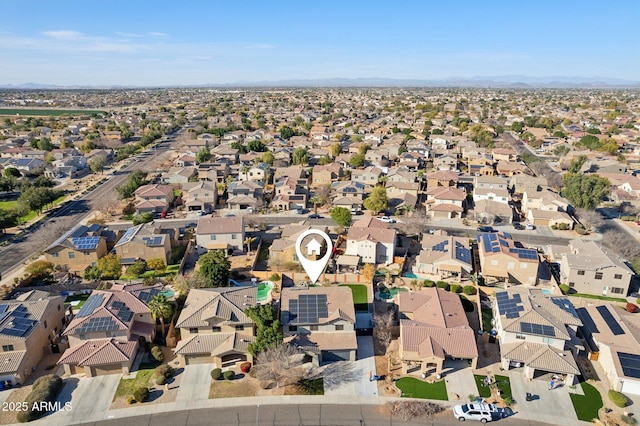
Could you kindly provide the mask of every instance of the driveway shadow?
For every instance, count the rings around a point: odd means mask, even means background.
[[[325,390],[328,390],[339,387],[344,384],[353,382],[355,373],[364,374],[369,374],[362,372],[357,372],[354,368],[354,363],[347,361],[345,362],[336,362],[328,365],[322,368],[322,376],[324,380],[324,384]]]
[[[58,406],[63,410],[66,403],[70,403],[72,398],[72,392],[78,388],[79,379],[75,378],[69,378],[63,380],[63,385],[55,401],[58,402]],[[52,411],[45,414],[40,418],[43,418],[49,416],[57,412],[58,411]]]

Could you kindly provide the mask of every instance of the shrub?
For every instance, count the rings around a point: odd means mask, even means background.
[[[569,230],[570,228],[569,224],[565,223],[560,223],[556,225],[556,229],[561,230]]]
[[[449,284],[447,282],[443,281],[438,281],[436,285],[438,286],[436,287],[446,290],[450,289],[449,288]]]
[[[269,280],[275,283],[279,282],[281,277],[280,276],[279,274],[275,273],[269,277]]]
[[[256,371],[255,366],[252,366],[249,371],[248,374],[250,377],[255,378],[256,376]]]
[[[456,294],[461,292],[461,286],[456,284],[454,284],[449,287],[449,291]]]
[[[160,347],[156,346],[153,346],[151,350],[151,354],[154,359],[159,362],[163,362],[164,360],[164,355]]]
[[[474,295],[476,294],[476,290],[475,286],[471,285],[467,285],[463,287],[463,293],[467,295]]]
[[[550,226],[552,230],[557,230],[558,228],[559,227],[555,224],[553,224]]]
[[[581,225],[580,224],[575,226],[575,231],[580,235],[586,235],[587,233],[586,229]]]
[[[161,366],[156,367],[154,372],[155,376],[162,376],[166,378],[169,378],[173,376],[174,372],[174,370],[170,365],[166,364],[159,365]]]
[[[225,371],[223,374],[224,380],[232,380],[235,374],[233,371],[229,370],[230,371]]]
[[[424,280],[422,285],[425,287],[429,287],[430,288],[435,286],[435,282],[427,279],[428,280]]]
[[[624,414],[620,416],[621,421],[622,421],[626,424],[632,425],[636,425],[637,423],[637,421],[634,416],[633,418],[631,415],[624,415]]]
[[[149,389],[146,387],[139,387],[134,390],[133,396],[137,402],[138,402],[142,403],[147,401],[149,396]]]
[[[164,375],[160,375],[155,379],[155,383],[158,385],[162,385],[166,384],[167,379],[166,378]]]
[[[222,371],[220,368],[216,368],[211,371],[211,377],[213,380],[217,380],[221,378],[222,376]]]
[[[565,295],[569,294],[570,290],[570,289],[569,285],[565,284],[560,284],[559,287],[563,294]]]
[[[627,312],[632,313],[634,313],[638,311],[638,307],[636,304],[632,303],[628,303],[627,302],[626,307]]]
[[[240,368],[241,372],[246,373],[244,374],[249,373],[249,372],[251,368],[251,363],[249,362],[243,362],[242,364],[241,362]]]
[[[619,392],[612,389],[608,392],[609,399],[610,399],[612,403],[619,407],[624,407],[628,404],[627,398],[625,395],[620,392]]]
[[[42,376],[34,381],[31,392],[29,393],[25,399],[28,407],[26,411],[22,411],[18,413],[17,420],[20,422],[28,422],[42,417],[47,411],[32,410],[35,402],[51,402],[55,401],[58,392],[62,386],[63,382],[61,378],[58,376],[52,374],[50,375]]]
[[[135,398],[131,395],[128,395],[125,400],[128,405],[136,403],[136,402]]]

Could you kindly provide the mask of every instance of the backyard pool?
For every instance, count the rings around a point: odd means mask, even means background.
[[[160,295],[162,295],[166,297],[168,299],[170,299],[175,296],[175,291],[169,287],[165,287],[160,293]]]
[[[268,300],[269,294],[275,285],[271,282],[267,281],[263,281],[258,285],[257,294],[257,301],[260,302],[264,302]]]
[[[548,295],[552,294],[551,290],[547,289],[541,289],[542,294]]]
[[[411,279],[416,279],[419,277],[413,273],[406,273],[403,277]]]
[[[392,299],[394,296],[400,292],[408,292],[409,290],[405,288],[395,288],[389,289],[385,288],[381,290],[380,291],[379,295],[381,299],[388,300]]]

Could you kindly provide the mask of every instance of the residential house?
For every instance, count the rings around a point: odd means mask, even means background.
[[[325,165],[314,165],[312,173],[312,186],[324,186],[329,185],[338,180],[343,176],[343,168],[339,164],[333,163]]]
[[[476,369],[478,356],[474,330],[470,327],[459,296],[453,293],[437,288],[424,288],[417,292],[407,293],[398,293],[398,305],[400,324],[399,351],[403,374],[420,373],[423,378],[430,376],[440,377],[446,359],[460,358],[470,360],[472,369]]]
[[[373,186],[377,185],[382,175],[382,171],[377,167],[371,166],[364,169],[356,169],[351,172],[351,181],[361,183],[366,185]]]
[[[197,179],[198,174],[197,167],[189,166],[187,167],[172,167],[166,172],[162,174],[161,180],[163,184],[174,185],[180,185],[193,181],[191,180]]]
[[[153,227],[146,224],[140,224],[127,229],[116,243],[113,250],[120,257],[123,264],[130,264],[138,260],[161,259],[165,265],[169,265],[172,251],[171,244],[171,239],[169,235],[157,233]]]
[[[486,278],[490,277],[511,284],[518,284],[535,285],[538,281],[539,257],[536,249],[530,249],[520,242],[514,240],[510,234],[504,233],[482,233],[478,235],[478,250],[482,275]]]
[[[435,171],[427,174],[427,188],[430,188],[442,186],[448,187],[457,185],[459,176],[458,172],[452,171]]]
[[[387,197],[390,199],[395,198],[403,198],[405,194],[411,194],[417,198],[420,187],[420,183],[416,182],[391,182],[387,181],[386,184]]]
[[[315,229],[327,233],[328,231],[327,226],[314,226],[306,224],[292,224],[283,229],[280,238],[275,239],[269,248],[269,259],[270,265],[275,266],[277,270],[280,266],[284,266],[288,263],[295,262],[299,262],[295,247],[299,236],[304,232],[310,229]]]
[[[473,266],[469,242],[467,238],[449,236],[444,231],[438,231],[433,234],[424,233],[422,240],[421,249],[412,268],[413,273],[417,275],[433,275],[437,276],[439,280],[452,276],[461,278],[472,273]]]
[[[458,170],[458,159],[455,155],[447,154],[434,159],[433,164],[434,168],[439,171],[454,171]]]
[[[448,186],[435,186],[429,188],[426,193],[427,197],[425,203],[427,216],[431,217],[460,218],[465,210],[466,206],[466,198],[467,194],[464,190]]]
[[[540,191],[531,191],[527,190],[523,193],[522,202],[522,211],[525,213],[532,209],[536,209],[550,211],[570,212],[570,202],[557,193],[544,189]]]
[[[68,339],[70,347],[63,354],[57,364],[64,365],[65,374],[72,375],[84,371],[86,378],[110,374],[126,374],[130,372],[140,346],[147,342],[152,343],[155,335],[156,322],[149,311],[148,306],[152,298],[160,294],[161,286],[128,285],[114,284],[110,290],[95,290],[87,300],[63,333]]]
[[[346,240],[346,246],[345,255],[359,256],[362,263],[385,264],[393,263],[393,259],[396,242],[396,229],[389,229],[387,224],[375,218],[365,218],[355,222],[349,229]]]
[[[596,242],[574,239],[569,242],[569,252],[560,254],[560,280],[571,288],[580,293],[618,297],[626,297],[634,272],[618,255]]]
[[[306,179],[298,179],[291,177],[284,177],[275,183],[275,195],[271,205],[278,211],[301,210],[305,209],[307,205],[308,187],[307,189]]]
[[[281,321],[283,328],[284,342],[296,348],[304,353],[314,365],[318,365],[338,361],[356,361],[357,342],[355,330],[356,315],[350,287],[320,287],[314,288],[284,287],[281,294]]]
[[[518,157],[517,152],[512,149],[508,148],[494,148],[491,152],[492,157],[495,162],[503,161],[508,162],[516,161]]]
[[[474,202],[473,210],[469,215],[477,222],[483,224],[493,224],[498,222],[504,224],[511,224],[513,220],[513,211],[510,205],[499,201],[491,200],[485,199],[487,200],[479,200]]]
[[[390,183],[412,183],[416,182],[417,178],[417,174],[415,171],[411,171],[406,168],[397,167],[389,170],[386,177],[387,184]]]
[[[96,265],[99,259],[108,253],[106,238],[102,236],[104,228],[98,224],[93,224],[88,226],[82,225],[73,228],[61,236],[44,250],[45,259],[55,265],[60,267],[61,270],[77,273],[81,273],[91,266]]]
[[[498,174],[502,176],[503,175],[508,177],[525,174],[527,171],[527,167],[520,163],[510,162],[499,160],[495,167]]]
[[[341,182],[334,182],[331,186],[332,207],[343,207],[349,209],[352,213],[357,212],[362,210],[365,187],[363,183],[348,181]]]
[[[149,212],[156,213],[164,211],[168,211],[174,199],[173,187],[161,184],[147,184],[139,187],[134,193],[136,198],[135,207],[138,214]]]
[[[214,368],[239,368],[239,364],[246,362],[253,362],[253,357],[248,350],[249,344],[255,341],[255,324],[245,313],[246,309],[257,305],[257,287],[237,287],[235,288],[214,288],[192,289],[189,293],[184,306],[176,323],[176,328],[180,329],[181,339],[174,351],[185,365],[202,364],[213,364]]]
[[[216,182],[218,184],[224,184],[226,180],[230,173],[230,168],[228,163],[223,161],[221,162],[209,163],[205,163],[199,164],[197,168],[198,172],[198,179]]]
[[[201,211],[209,213],[213,212],[215,208],[217,200],[217,191],[216,184],[208,181],[200,181],[196,182],[183,183],[182,187],[182,196],[183,204],[187,211]]]
[[[572,217],[565,212],[561,211],[552,211],[536,209],[530,209],[526,214],[528,222],[536,226],[540,226],[555,227],[562,226],[566,229],[573,229],[575,222]]]
[[[256,211],[263,206],[263,187],[257,183],[250,181],[238,182],[240,181],[234,181],[229,185],[228,192],[227,206],[231,209],[247,210],[249,209]]]
[[[221,145],[212,150],[212,151],[218,161],[224,159],[230,164],[237,164],[239,161],[239,151],[236,149],[230,147],[230,145]]]
[[[640,360],[640,339],[638,322],[634,315],[610,303],[591,303],[576,310],[583,323],[582,331],[589,348],[592,353],[590,357],[593,363],[598,363],[608,379],[613,389],[625,394],[640,395],[640,372],[638,367]]]
[[[196,231],[196,240],[199,253],[203,253],[209,250],[218,249],[225,249],[228,253],[237,252],[244,252],[244,245],[245,235],[244,222],[242,217],[201,217],[198,221],[198,225]]]
[[[62,296],[55,296],[41,290],[33,290],[22,294],[13,299],[0,301],[0,344],[2,348],[0,355],[0,382],[8,382],[13,386],[24,383],[38,365],[44,356],[59,349],[59,334],[63,329],[66,322],[64,302]]]
[[[260,184],[265,184],[271,170],[269,164],[261,163],[251,167],[242,168],[238,175],[238,181],[249,181],[256,182]]]
[[[474,187],[473,199],[474,203],[483,200],[493,201],[507,205],[509,204],[510,196],[505,184],[504,188],[495,187],[491,188],[483,187]]]
[[[499,339],[502,369],[508,370],[512,367],[522,367],[525,378],[531,380],[539,376],[548,381],[549,374],[565,377],[564,383],[568,386],[573,385],[575,377],[581,374],[575,359],[576,349],[582,345],[576,334],[582,322],[568,296],[556,296],[542,293],[541,289],[526,289],[522,288],[496,292],[494,307],[495,328]]]

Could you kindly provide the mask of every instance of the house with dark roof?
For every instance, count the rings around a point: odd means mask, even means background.
[[[413,273],[417,275],[434,275],[441,279],[453,276],[461,278],[472,273],[473,268],[472,257],[468,238],[448,236],[444,231],[437,231],[433,234],[424,233],[422,241],[422,248],[412,268]]]
[[[166,266],[171,258],[171,235],[156,233],[155,229],[145,224],[140,224],[126,230],[114,246],[113,250],[121,259],[123,264],[132,263],[138,260],[162,259]]]
[[[59,296],[54,296],[42,291],[36,290],[22,294],[14,299],[0,301],[0,343],[2,350],[0,354],[0,382],[8,382],[13,385],[23,384],[44,356],[51,353],[59,348],[59,335],[65,324],[66,319],[63,298]]]
[[[102,234],[104,230],[103,226],[97,224],[93,224],[88,226],[80,225],[70,230],[64,234],[44,250],[45,258],[47,261],[59,266],[62,270],[77,273],[81,273],[91,266],[96,265],[98,260],[102,257],[107,254],[107,240]]]
[[[257,296],[257,287],[251,287],[194,289],[190,291],[175,327],[180,329],[181,339],[174,351],[187,365],[195,364],[210,363],[219,368],[231,368],[236,367],[243,362],[253,362],[253,357],[248,351],[249,344],[255,341],[255,324],[244,312],[246,308],[258,305]]]
[[[283,288],[281,295],[281,321],[283,328],[284,342],[296,348],[307,355],[309,361],[316,365],[324,364],[337,361],[356,361],[357,342],[355,327],[356,318],[351,289],[347,287],[329,287],[307,288]]]
[[[365,190],[365,186],[363,183],[350,181],[342,181],[338,182],[331,183],[331,193],[332,201],[331,203],[333,207],[343,207],[349,209],[352,213],[357,212],[362,210]]]
[[[108,374],[129,373],[140,345],[146,342],[152,342],[155,335],[155,322],[149,310],[148,305],[152,298],[161,293],[161,286],[125,285],[115,285],[109,290],[96,290],[90,296],[63,333],[68,339],[70,346],[58,361],[58,365],[64,365],[65,373],[69,375],[83,373],[88,377]]]
[[[495,328],[499,339],[502,369],[507,370],[512,367],[523,368],[523,375],[529,379],[540,377],[550,380],[553,375],[566,376],[565,383],[572,386],[575,376],[581,374],[574,357],[580,349],[584,349],[580,340],[576,335],[578,327],[582,326],[582,322],[568,297],[545,294],[539,289],[528,288],[520,288],[496,292],[494,307]]]
[[[475,368],[478,356],[474,330],[470,327],[459,296],[453,293],[435,287],[422,289],[418,292],[406,293],[399,293],[398,305],[400,324],[399,353],[402,364],[402,374],[418,373],[424,378],[431,375],[437,376],[442,374],[447,359],[454,358],[467,359],[471,361],[471,368]]]

